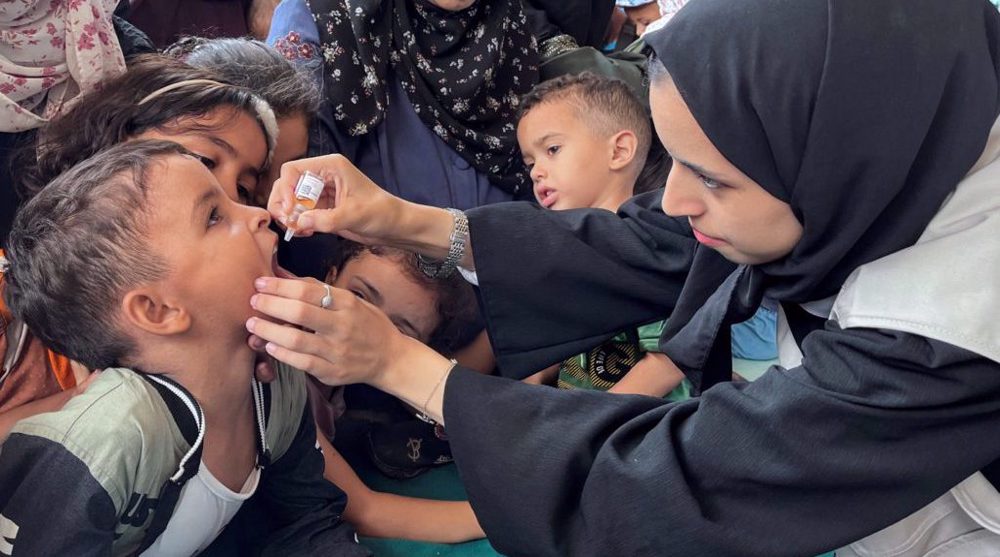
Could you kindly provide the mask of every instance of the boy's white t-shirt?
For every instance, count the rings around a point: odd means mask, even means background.
[[[249,475],[239,493],[231,491],[215,478],[204,464],[199,467],[198,473],[184,484],[174,511],[164,531],[142,555],[144,557],[186,557],[198,554],[210,545],[238,511],[244,501],[251,497],[257,489],[260,477],[260,468],[255,466]]]

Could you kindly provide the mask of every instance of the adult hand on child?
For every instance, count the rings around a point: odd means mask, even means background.
[[[275,181],[267,207],[272,216],[283,225],[287,225],[286,218],[290,215],[295,204],[295,186],[300,176],[308,170],[321,176],[326,185],[314,209],[303,213],[293,225],[298,236],[310,236],[315,232],[334,233],[355,241],[367,244],[382,243],[393,235],[403,201],[384,191],[356,168],[348,159],[338,154],[324,156],[287,162],[281,168],[280,177]]]
[[[248,344],[253,350],[257,352],[255,366],[255,378],[260,382],[265,383],[269,383],[275,379],[276,375],[276,371],[271,358],[265,351],[266,342],[255,335],[251,334],[248,339]],[[295,275],[283,268],[279,266],[275,270],[276,276],[280,278],[291,279],[299,279]]]
[[[336,385],[363,382],[382,388],[393,383],[398,376],[404,375],[407,362],[441,360],[447,366],[447,360],[419,342],[400,333],[384,313],[348,291],[329,287],[332,302],[328,308],[321,307],[320,302],[327,293],[327,286],[313,279],[297,280],[263,277],[256,282],[257,293],[250,302],[254,308],[263,314],[286,323],[282,324],[255,317],[247,321],[247,329],[256,337],[266,342],[265,349],[273,357],[312,375],[325,384]]]

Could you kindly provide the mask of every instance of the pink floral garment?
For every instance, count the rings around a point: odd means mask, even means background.
[[[0,132],[17,132],[39,127],[66,108],[79,93],[99,88],[101,81],[124,72],[125,65],[120,46],[114,32],[111,17],[117,0],[0,0]]]

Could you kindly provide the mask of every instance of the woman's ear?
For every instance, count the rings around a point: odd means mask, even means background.
[[[620,170],[627,167],[636,158],[639,144],[637,136],[630,130],[622,130],[617,133],[610,139],[612,151],[612,156],[610,162],[610,168],[613,170]]]
[[[192,324],[190,314],[181,306],[162,294],[159,290],[152,286],[136,288],[125,295],[122,302],[122,308],[125,320],[130,326],[151,334],[165,336],[183,333],[189,330]]]

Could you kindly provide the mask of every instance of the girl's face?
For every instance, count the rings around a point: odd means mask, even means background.
[[[734,263],[756,265],[777,260],[790,253],[802,236],[802,227],[788,204],[774,197],[727,160],[714,146],[697,123],[672,81],[666,78],[651,86],[650,103],[656,132],[674,161],[666,182],[662,206],[667,215],[687,217],[698,241],[716,250]]]
[[[252,204],[257,197],[257,190],[265,170],[267,151],[266,138],[258,122],[246,112],[230,107],[219,107],[199,117],[183,117],[160,128],[147,130],[133,139],[156,139],[174,141],[194,153],[218,180],[227,196],[244,204]]]
[[[270,166],[259,182],[255,196],[255,204],[265,208],[273,185],[280,175],[281,166],[287,162],[307,157],[308,143],[308,130],[309,120],[305,114],[300,113],[282,118],[277,121],[279,130],[278,139]]]
[[[412,279],[401,267],[404,263],[392,256],[379,256],[365,251],[342,265],[341,271],[332,268],[326,280],[338,288],[348,290],[377,307],[384,312],[401,332],[426,344],[440,323],[435,294]]]

